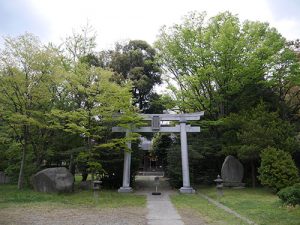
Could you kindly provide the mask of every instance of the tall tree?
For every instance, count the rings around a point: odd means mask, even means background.
[[[297,98],[298,93],[300,65],[296,54],[287,44],[286,40],[276,29],[271,27],[266,23],[248,21],[242,22],[235,16],[228,12],[221,13],[207,20],[206,14],[194,12],[186,16],[181,24],[177,24],[171,27],[163,27],[156,43],[158,51],[158,58],[169,78],[169,88],[179,110],[183,112],[205,111],[205,118],[201,123],[207,126],[207,129],[203,129],[201,135],[207,137],[204,144],[198,147],[198,152],[212,152],[216,158],[219,152],[227,147],[221,140],[233,143],[236,137],[239,144],[235,153],[249,163],[257,163],[259,159],[259,154],[267,140],[278,145],[285,146],[288,134],[293,139],[294,133],[292,128],[283,121],[279,120],[272,112],[277,111],[282,119],[289,119],[297,111],[297,107],[293,104]],[[242,126],[241,131],[232,129],[224,134],[224,119],[230,115],[231,120],[236,116],[235,126]],[[257,109],[262,100],[268,106],[266,110],[261,114],[256,114],[256,118],[244,113]],[[247,119],[253,122],[247,124]],[[272,135],[277,135],[275,139]],[[267,137],[264,141],[262,137]]]
[[[86,180],[88,169],[92,174],[101,171],[101,164],[97,158],[98,153],[95,148],[98,145],[108,142],[105,138],[110,131],[112,124],[118,120],[122,122],[124,118],[128,122],[134,123],[135,119],[134,116],[135,114],[133,106],[131,104],[131,95],[130,91],[131,87],[130,81],[119,84],[111,81],[112,72],[105,70],[101,68],[88,65],[88,64],[78,62],[74,68],[67,73],[61,87],[64,91],[65,98],[62,100],[69,103],[71,107],[64,107],[52,110],[52,114],[54,117],[53,126],[69,133],[75,134],[83,139],[85,143],[78,157],[78,162],[80,162],[83,174],[83,180]],[[121,116],[117,118],[113,116],[118,112],[122,112]]]
[[[299,81],[295,78],[299,76],[299,64],[296,59],[296,55],[287,47],[285,39],[273,28],[266,23],[246,21],[242,24],[237,17],[227,12],[218,15],[207,20],[205,13],[192,13],[185,18],[182,24],[177,24],[169,28],[163,28],[156,44],[161,62],[173,81],[170,87],[182,111],[197,111],[204,110],[208,118],[217,119],[227,115],[235,109],[239,109],[251,107],[250,103],[256,105],[261,97],[266,101],[271,101],[268,95],[269,91],[273,89],[273,94],[277,94],[284,98],[285,94],[279,94],[283,86],[285,90]],[[260,90],[266,90],[252,93],[253,99],[259,100],[257,102],[247,101],[233,102],[237,96],[241,96],[248,97],[242,93],[253,87],[260,85]],[[247,103],[245,104],[236,106],[236,103]]]
[[[72,35],[71,35],[67,37],[62,45],[64,51],[69,59],[74,63],[81,59],[83,57],[93,54],[93,52],[96,46],[96,33],[93,28],[92,26],[87,23],[86,25],[81,28],[80,32],[74,31],[73,31]]]
[[[5,38],[4,48],[1,52],[0,59],[1,70],[0,79],[0,118],[6,128],[6,132],[11,134],[21,147],[21,161],[19,173],[18,184],[19,189],[23,188],[24,178],[24,171],[26,160],[26,155],[32,150],[37,156],[41,155],[41,144],[47,132],[47,122],[45,119],[44,114],[51,109],[52,103],[52,84],[56,73],[60,64],[60,59],[54,49],[42,46],[39,40],[33,35],[28,33],[13,39],[9,37]],[[39,134],[39,137],[34,137],[34,134]]]
[[[110,52],[109,57],[109,61],[108,66],[112,68],[117,73],[115,77],[117,79],[118,76],[124,79],[130,79],[133,85],[133,89],[132,89],[134,100],[133,104],[137,105],[142,112],[150,108],[149,102],[153,96],[153,89],[155,85],[161,83],[161,73],[159,65],[155,62],[156,51],[149,44],[144,41],[138,40],[132,40],[125,44],[116,44],[116,47],[114,51]]]
[[[232,154],[236,155],[245,162],[250,164],[251,172],[252,186],[255,187],[256,175],[255,168],[259,161],[261,152],[265,149],[269,147],[279,148],[287,152],[292,153],[298,148],[298,143],[295,137],[296,133],[294,127],[287,121],[280,119],[278,113],[273,112],[269,112],[264,104],[259,104],[258,106],[250,110],[242,112],[238,114],[230,114],[224,121],[225,130],[223,130],[223,151],[227,154]]]

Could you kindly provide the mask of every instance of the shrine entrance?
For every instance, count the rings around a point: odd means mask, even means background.
[[[198,113],[182,114],[140,114],[144,121],[151,121],[151,127],[142,127],[130,130],[119,127],[113,127],[112,132],[126,132],[126,136],[130,136],[130,132],[143,133],[155,132],[168,133],[180,133],[181,151],[182,167],[183,185],[180,189],[180,193],[194,193],[195,191],[190,185],[189,168],[188,153],[187,136],[187,132],[200,132],[200,127],[193,127],[187,124],[188,121],[193,121],[200,120],[200,117],[204,115],[204,112],[196,112]],[[122,187],[119,188],[118,192],[130,192],[133,190],[130,186],[130,176],[131,156],[131,152],[124,151],[124,157],[123,180]],[[178,121],[180,124],[172,127],[166,126],[162,126],[161,121]],[[128,149],[131,149],[131,142],[127,142]]]

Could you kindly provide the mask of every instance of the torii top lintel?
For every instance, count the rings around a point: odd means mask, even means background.
[[[140,114],[141,117],[143,117],[143,120],[150,121],[152,121],[152,126],[150,127],[142,127],[129,130],[132,132],[166,132],[164,133],[180,132],[183,130],[182,125],[177,125],[173,127],[161,127],[160,125],[160,121],[178,121],[182,124],[183,122],[184,126],[184,132],[200,132],[200,127],[191,127],[190,125],[186,125],[186,121],[200,120],[200,117],[204,115],[204,112],[196,112],[198,113],[180,114]],[[128,132],[128,129],[127,129],[120,127],[113,127],[112,130],[114,132]]]
[[[139,114],[142,118],[143,116],[143,120],[150,121],[154,118],[152,117],[159,117],[161,121],[183,121],[181,120],[190,121],[200,120],[200,117],[204,115],[204,114],[203,110],[202,112],[191,113],[183,114]]]

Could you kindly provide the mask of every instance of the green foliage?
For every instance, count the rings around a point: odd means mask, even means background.
[[[153,138],[153,150],[158,158],[159,161],[161,161],[163,169],[166,169],[168,164],[167,155],[168,155],[168,151],[170,148],[173,142],[172,137],[171,139],[170,134],[165,134],[157,133]]]
[[[94,48],[96,47],[96,34],[92,26],[87,23],[85,26],[81,27],[81,28],[80,32],[77,32],[73,31],[72,35],[65,38],[65,40],[62,47],[64,48],[64,52],[74,65],[80,60],[84,62],[91,62],[94,57],[92,57]]]
[[[122,184],[123,174],[124,156],[124,152],[122,148],[111,149],[107,148],[102,148],[101,147],[99,160],[100,160],[105,173],[101,180],[103,181],[102,185],[106,188],[119,188]],[[138,170],[142,151],[138,149],[137,143],[133,141],[132,145],[131,158],[131,175],[130,177],[131,185],[134,185],[134,178]]]
[[[215,140],[210,137],[208,137],[209,133],[207,131],[200,134],[188,135],[189,164],[190,176],[190,180],[193,185],[198,184],[212,184],[214,179],[218,176],[222,162],[220,155],[217,153],[215,151],[216,146],[211,146],[216,144],[216,140]],[[178,136],[172,142],[169,146],[166,151],[167,156],[166,159],[167,166],[166,167],[166,173],[169,178],[170,186],[177,187],[182,187],[182,176],[181,153],[181,148]]]
[[[77,63],[74,68],[66,75],[66,79],[62,85],[64,88],[64,94],[66,97],[62,99],[63,104],[69,103],[69,107],[63,107],[60,109],[53,109],[51,113],[52,121],[55,128],[82,138],[84,143],[84,150],[77,157],[77,165],[82,173],[85,181],[88,172],[100,174],[104,173],[99,156],[99,149],[96,145],[102,145],[102,148],[108,148],[112,150],[116,148],[126,149],[126,141],[129,140],[124,138],[112,139],[109,137],[112,125],[127,126],[130,124],[133,126],[139,123],[139,118],[137,117],[131,104],[131,96],[130,92],[131,86],[130,82],[119,84],[111,81],[112,72],[82,63]],[[132,135],[131,140],[136,139]],[[117,112],[123,112],[118,115]]]
[[[50,46],[43,46],[36,36],[27,33],[15,38],[9,37],[5,38],[4,47],[0,54],[0,100],[1,104],[0,109],[0,114],[1,124],[5,129],[4,133],[0,134],[3,137],[12,139],[20,144],[21,148],[17,158],[21,161],[18,184],[21,189],[24,182],[24,171],[27,165],[35,165],[36,169],[40,166],[42,156],[46,153],[46,144],[45,139],[51,135],[48,125],[47,117],[44,116],[53,106],[52,98],[54,94],[52,86],[59,72],[64,67],[58,51]],[[17,164],[10,164],[11,171],[16,171],[12,168]]]
[[[203,157],[220,157],[220,151],[226,154],[235,154],[247,164],[251,164],[252,181],[254,186],[256,167],[258,163],[260,152],[265,148],[269,146],[277,147],[285,151],[292,152],[299,146],[295,139],[296,133],[294,128],[287,120],[298,119],[299,101],[297,97],[299,93],[298,89],[300,82],[300,65],[296,54],[288,45],[285,39],[276,29],[271,27],[266,23],[247,21],[241,22],[238,17],[228,12],[221,13],[208,19],[205,13],[192,12],[184,18],[182,22],[169,27],[163,27],[156,43],[158,51],[158,59],[168,75],[168,87],[170,91],[170,96],[176,104],[172,107],[182,112],[205,111],[204,123],[205,141],[201,142],[199,149],[207,148],[201,152]],[[207,156],[205,152],[210,152],[211,156]],[[208,168],[202,168],[207,172]],[[219,164],[215,167],[215,172]]]
[[[222,129],[223,129],[222,140],[222,152],[226,155],[237,155],[239,159],[240,159],[251,166],[251,174],[252,186],[255,186],[256,176],[256,171],[255,167],[259,164],[260,154],[263,149],[270,147],[279,148],[287,152],[293,153],[297,148],[299,144],[295,137],[296,135],[295,128],[287,121],[280,119],[278,113],[274,112],[269,112],[265,104],[262,102],[254,108],[246,111],[242,111],[238,114],[233,113],[222,120],[223,124]]]
[[[167,158],[167,175],[169,179],[169,182],[172,187],[174,187],[178,188],[182,186],[182,169],[181,156],[180,145],[173,144],[169,149],[168,151]],[[190,172],[190,178],[192,174]]]
[[[292,153],[297,149],[298,143],[294,137],[296,133],[294,127],[287,121],[280,119],[278,113],[268,111],[265,104],[261,103],[252,109],[247,111],[243,111],[238,114],[230,114],[227,118],[223,119],[224,134],[223,137],[223,150],[225,154],[236,154],[241,159],[246,161],[259,159],[261,151],[269,146],[272,147],[277,147],[285,151]]]
[[[157,98],[153,91],[154,86],[161,83],[161,71],[159,66],[155,60],[156,53],[154,48],[151,47],[147,42],[140,40],[132,40],[125,44],[116,44],[115,50],[109,53],[110,57],[108,65],[108,67],[112,68],[116,73],[114,79],[117,80],[128,79],[132,81],[133,88],[132,89],[134,100],[133,104],[137,105],[141,111],[148,110],[152,111],[155,110],[155,105],[154,102]],[[154,107],[152,110],[151,107]]]
[[[54,46],[43,46],[37,38],[29,33],[15,38],[6,38],[4,47],[0,55],[0,119],[1,123],[0,134],[1,149],[5,160],[2,165],[13,179],[17,177],[17,171],[19,167],[19,185],[21,189],[25,177],[28,181],[31,174],[46,166],[48,167],[66,165],[74,172],[76,162],[81,172],[103,173],[98,150],[94,146],[110,142],[111,127],[115,125],[125,127],[139,125],[141,119],[136,116],[135,109],[132,105],[131,82],[125,81],[118,84],[112,81],[112,72],[96,67],[97,62],[92,62],[95,58],[92,53],[94,42],[93,36],[89,39],[88,35],[75,34],[67,39],[65,46],[68,52],[62,52],[72,57],[71,61],[64,56]],[[126,148],[125,141],[118,141],[119,148]],[[87,154],[84,160],[79,152]],[[87,34],[89,30],[83,30],[83,34]],[[133,135],[130,140],[137,139]]]
[[[207,119],[217,119],[227,115],[235,110],[248,109],[255,105],[261,97],[266,101],[272,101],[273,97],[284,104],[284,100],[288,95],[288,91],[294,86],[299,84],[299,63],[295,54],[286,45],[285,39],[273,28],[266,23],[246,21],[242,24],[237,17],[228,12],[221,13],[207,20],[205,13],[193,12],[186,16],[181,24],[176,24],[171,27],[163,27],[156,45],[160,62],[170,75],[171,82],[169,88],[177,102],[177,106],[183,111],[205,111]]]
[[[165,109],[166,111],[168,103],[167,101],[169,101],[163,97],[165,96],[161,96],[156,93],[152,93],[149,97],[148,108],[144,110],[144,113],[151,114],[162,114]]]
[[[13,142],[12,142],[8,149],[4,152],[7,158],[7,165],[4,171],[10,179],[11,184],[12,183],[18,183],[20,168],[21,157],[20,152],[22,148],[19,143]],[[33,163],[26,163],[24,166],[24,185],[29,185],[30,183],[30,179],[31,175],[35,173],[38,169],[36,165]],[[34,162],[35,157],[34,156],[31,150],[32,149],[28,149],[30,150],[27,155],[26,153],[25,161],[28,162]]]
[[[290,154],[281,150],[270,147],[261,152],[261,165],[258,171],[260,172],[259,178],[262,184],[275,189],[277,191],[283,188],[294,185],[295,183],[299,182],[299,175],[298,170]]]
[[[280,199],[286,204],[288,205],[292,205],[294,206],[298,204],[299,206],[300,204],[300,183],[297,183],[292,186],[281,189],[277,194]]]

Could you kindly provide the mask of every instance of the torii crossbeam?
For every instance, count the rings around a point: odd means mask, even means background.
[[[200,132],[200,127],[192,127],[186,124],[188,120],[191,121],[200,120],[201,116],[203,116],[205,112],[196,112],[198,113],[180,114],[140,114],[144,121],[152,121],[152,127],[142,127],[130,130],[120,127],[113,127],[112,132],[126,132],[126,136],[129,136],[130,132],[135,132],[139,133],[150,132],[173,133],[180,133],[181,147],[182,169],[183,185],[180,189],[180,193],[195,193],[194,189],[190,186],[189,167],[188,155],[187,132]],[[118,192],[130,192],[133,190],[130,186],[130,174],[131,156],[131,152],[124,152],[124,161],[123,178],[123,182],[122,187],[119,188]],[[177,125],[173,127],[161,127],[160,121],[179,121],[180,125]],[[127,142],[128,149],[131,149],[131,142]]]

